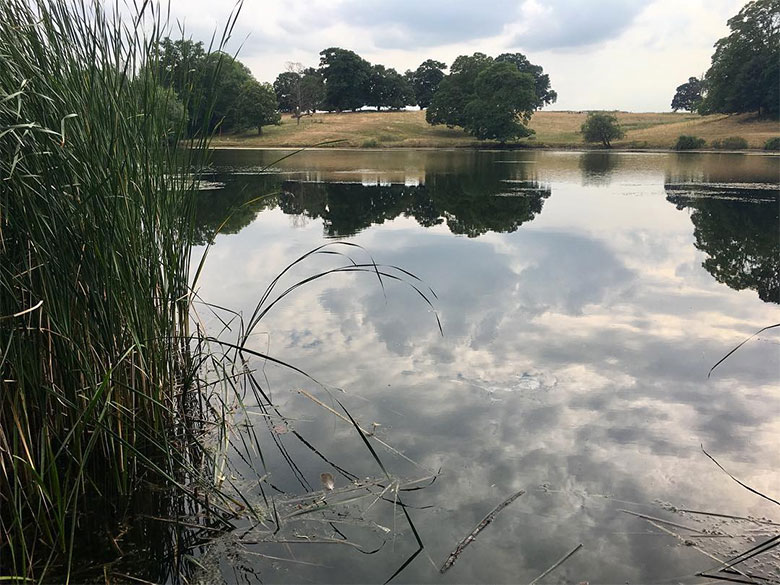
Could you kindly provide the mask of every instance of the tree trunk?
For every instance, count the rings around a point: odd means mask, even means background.
[[[262,126],[260,125],[259,124],[257,128],[258,132],[258,135],[262,135]]]

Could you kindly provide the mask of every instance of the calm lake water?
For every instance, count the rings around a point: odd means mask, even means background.
[[[403,455],[371,442],[390,475],[406,483],[439,474],[428,488],[399,494],[425,548],[394,580],[400,583],[529,583],[580,543],[584,546],[541,583],[704,583],[695,573],[718,565],[702,552],[726,559],[777,532],[779,525],[680,512],[690,510],[780,521],[779,508],[736,484],[703,453],[702,446],[731,473],[764,494],[780,497],[780,329],[769,330],[751,340],[707,377],[710,367],[757,329],[780,322],[780,157],[751,154],[710,154],[448,151],[309,151],[278,161],[285,151],[216,151],[211,182],[200,195],[200,239],[215,239],[200,281],[201,298],[249,317],[268,283],[296,258],[330,241],[360,245],[324,248],[366,262],[403,268],[421,279],[379,280],[375,273],[336,273],[291,291],[254,329],[249,347],[299,367],[326,386],[272,363],[255,360],[252,365],[287,421],[256,416],[269,482],[281,511],[300,509],[320,496],[293,498],[321,490],[320,473],[331,473],[338,494],[360,477],[380,481],[384,474],[351,424],[331,413],[340,400],[359,424]],[[268,544],[239,531],[201,552],[201,561],[229,582],[385,582],[418,547],[391,483],[382,498],[357,498],[333,512],[291,518],[277,538],[292,544]],[[442,576],[438,570],[456,546],[498,503],[522,488],[526,493],[502,511]],[[346,264],[346,257],[320,254],[304,260],[284,276],[278,292],[307,277]],[[755,570],[780,580],[777,551],[756,559]],[[204,307],[201,317],[215,334],[230,317],[224,310],[219,319]],[[707,534],[647,521],[624,510],[692,527]],[[239,483],[257,484],[245,463],[237,460]],[[409,283],[430,296],[434,311]],[[232,208],[234,214],[216,237],[217,229]]]

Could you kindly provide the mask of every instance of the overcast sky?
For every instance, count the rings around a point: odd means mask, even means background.
[[[560,99],[550,109],[570,110],[615,109],[634,111],[668,111],[676,87],[692,76],[700,76],[708,69],[715,41],[729,33],[726,21],[745,4],[744,0],[489,0],[482,2],[450,0],[246,0],[233,35],[232,49],[243,43],[238,56],[260,81],[272,82],[288,61],[299,62],[306,66],[318,66],[320,50],[333,46],[353,50],[372,63],[379,63],[398,70],[415,69],[424,59],[433,58],[449,64],[459,55],[480,52],[495,56],[503,52],[522,52],[547,72]],[[171,16],[184,24],[186,34],[196,40],[208,40],[215,28],[222,29],[230,11],[230,2],[214,0],[171,0]]]

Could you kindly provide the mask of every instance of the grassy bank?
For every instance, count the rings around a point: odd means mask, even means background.
[[[451,129],[444,126],[430,126],[425,120],[425,113],[421,111],[371,112],[317,114],[312,117],[302,119],[299,123],[285,115],[280,126],[264,127],[262,137],[252,133],[220,136],[214,142],[215,146],[272,147],[287,147],[308,146],[327,141],[344,140],[339,146],[392,148],[397,147],[464,148],[482,147],[494,145],[492,141],[477,141],[458,128]],[[679,136],[685,134],[703,137],[708,143],[733,136],[739,136],[746,139],[750,148],[762,148],[767,139],[780,135],[780,126],[777,121],[757,120],[751,115],[718,115],[702,116],[686,113],[639,113],[617,112],[617,118],[626,132],[625,138],[614,143],[615,148],[672,148]],[[536,132],[535,137],[518,143],[532,147],[546,147],[569,148],[584,146],[579,130],[587,114],[582,112],[558,112],[542,111],[534,114],[530,125]]]

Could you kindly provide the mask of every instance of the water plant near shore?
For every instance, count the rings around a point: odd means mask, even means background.
[[[252,502],[235,482],[229,457],[244,448],[264,461],[257,430],[250,427],[234,442],[237,419],[247,419],[247,396],[266,420],[282,417],[252,373],[251,359],[279,361],[247,348],[245,337],[236,344],[209,335],[200,325],[192,282],[202,268],[189,265],[195,243],[195,192],[207,158],[208,132],[191,132],[174,93],[159,84],[158,42],[168,33],[165,18],[154,3],[143,2],[128,25],[119,8],[105,9],[99,2],[0,0],[0,269],[0,580],[68,581],[90,579],[123,561],[154,581],[177,581],[188,569],[175,561],[203,542],[234,527],[237,518],[265,526],[281,522],[273,502],[260,487],[262,503]],[[408,272],[356,260],[333,246],[304,255],[296,264],[319,253],[340,257],[346,265],[318,271],[274,295],[280,277],[269,286],[248,326],[250,331],[274,304],[303,284],[330,274],[364,272],[386,280],[405,280],[427,300]],[[137,567],[139,556],[122,552],[122,534],[136,532],[148,558],[167,557],[166,562]],[[200,111],[213,105],[186,95],[183,107]],[[232,17],[215,49],[221,49],[232,28]],[[253,485],[263,484],[260,469]],[[268,428],[281,453],[285,449]],[[182,515],[195,521],[181,524]]]
[[[0,565],[14,574],[41,579],[56,562],[70,563],[81,510],[119,494],[131,494],[147,472],[177,483],[188,428],[182,425],[194,399],[194,373],[189,332],[189,263],[193,213],[192,194],[205,151],[205,138],[194,139],[186,150],[174,147],[183,136],[183,118],[169,116],[172,95],[155,81],[155,47],[165,25],[152,4],[141,7],[132,25],[124,25],[118,10],[109,14],[97,3],[1,1],[0,8],[0,175],[0,369]]]

